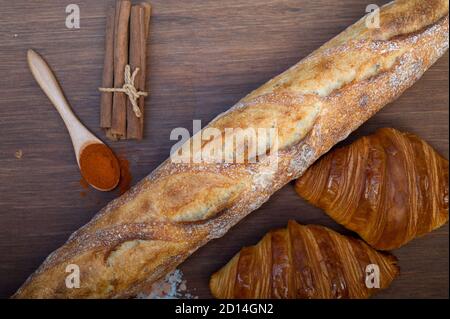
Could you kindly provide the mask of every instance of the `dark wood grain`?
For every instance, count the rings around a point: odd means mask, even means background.
[[[101,84],[104,49],[105,19],[107,8],[113,1],[78,0],[81,10],[81,30],[68,30],[65,26],[65,2],[58,0],[34,1],[24,0],[0,1],[0,297],[9,297],[39,265],[47,255],[63,243],[72,232],[87,222],[101,208],[118,194],[88,191],[85,197],[81,196],[80,178],[69,137],[60,118],[31,76],[26,63],[26,49],[32,48],[43,54],[54,69],[77,115],[98,137],[105,138],[98,125],[100,95],[97,89]],[[177,127],[192,128],[192,119],[201,119],[205,123],[232,105],[250,91],[293,64],[362,16],[368,3],[358,0],[229,0],[225,2],[213,0],[154,0],[149,51],[151,65],[147,83],[151,93],[148,103],[152,107],[146,112],[145,141],[112,143],[113,150],[129,158],[135,183],[158,166],[167,157],[174,142],[169,140],[170,131]],[[239,224],[225,236],[206,245],[182,265],[188,287],[195,296],[209,297],[208,276],[227,262],[242,246],[256,243],[266,232],[275,227],[284,227],[290,218],[303,223],[321,224],[346,233],[320,210],[310,206],[295,195],[291,184],[272,196],[270,201]],[[448,159],[449,151],[449,126],[448,55],[446,55],[412,88],[393,104],[388,106],[351,136],[349,141],[382,127],[389,126],[415,133],[429,142]],[[402,274],[388,290],[379,294],[378,298],[448,298],[449,236],[448,225],[394,252],[399,259]],[[21,160],[14,157],[17,150],[24,152]]]

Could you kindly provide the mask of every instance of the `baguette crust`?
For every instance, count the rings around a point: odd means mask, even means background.
[[[223,127],[256,128],[272,124],[271,117],[280,120],[278,152],[261,158],[257,163],[235,164],[222,163],[214,164],[178,164],[168,160],[126,194],[110,203],[85,226],[73,234],[65,245],[50,255],[41,266],[12,297],[19,298],[116,298],[133,296],[174,268],[200,247],[211,240],[222,236],[245,216],[262,205],[272,194],[290,181],[299,177],[317,159],[418,80],[421,76],[448,48],[448,0],[400,0],[381,8],[381,29],[367,30],[363,19],[282,74],[248,95],[228,111],[216,118],[208,127],[216,127],[223,133]],[[81,274],[81,286],[78,290],[65,288],[66,268],[70,264],[79,265]],[[277,169],[272,171],[270,164],[276,155]],[[235,154],[241,150],[231,149]]]

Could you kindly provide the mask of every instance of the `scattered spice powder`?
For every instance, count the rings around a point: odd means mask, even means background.
[[[118,160],[110,148],[103,144],[98,143],[96,144],[90,144],[83,149],[80,156],[80,165],[81,173],[85,181],[96,188],[102,190],[111,190],[117,185],[120,178],[121,171]]]
[[[119,194],[121,195],[128,191],[131,187],[132,177],[129,166],[129,162],[126,158],[122,157],[118,158],[120,169],[120,175],[121,175],[119,184],[118,189],[119,187]]]
[[[88,189],[89,187],[89,185],[86,180],[82,177],[81,177],[80,181],[80,185],[85,189]]]

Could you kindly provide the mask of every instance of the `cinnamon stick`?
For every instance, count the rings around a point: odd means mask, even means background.
[[[143,3],[139,5],[133,6],[131,15],[130,32],[130,64],[133,70],[137,67],[140,69],[136,79],[136,88],[140,91],[145,91],[146,81],[147,44],[147,40],[149,31],[149,27],[151,8],[150,4],[146,3]],[[144,116],[145,102],[144,97],[140,96],[138,103],[141,113],[140,118],[133,112],[131,102],[128,103],[127,126],[127,138],[141,140],[143,137],[144,125]]]
[[[141,66],[142,64],[142,74],[141,72],[142,79],[141,79],[143,91],[149,91],[146,90],[147,66],[147,43],[149,36],[150,31],[150,27],[151,13],[152,9],[150,4],[146,2],[142,2],[141,5],[143,6],[145,14],[145,25],[144,23],[145,31],[145,37],[141,38],[141,46],[143,50],[141,55],[142,61]],[[139,101],[139,105],[142,115],[143,116],[139,119],[140,123],[140,128],[142,133],[140,137],[141,139],[143,138],[144,124],[144,117],[145,101],[143,97]]]
[[[131,1],[127,0],[118,0],[116,3],[116,27],[114,49],[114,88],[121,88],[124,84],[124,77],[125,67],[128,63],[129,37],[129,25],[131,9]],[[122,93],[114,93],[113,98],[111,133],[114,136],[118,138],[122,138],[126,137],[126,126],[127,104],[127,96]]]
[[[144,32],[145,37],[144,23],[145,17],[145,12],[143,7],[139,5],[134,5],[131,10],[130,31],[130,40],[129,63],[132,70],[139,68],[140,70],[135,81],[135,86],[138,91],[142,90],[143,88],[141,80],[145,70],[142,69],[142,60],[141,56],[143,51],[141,38],[143,37],[142,33]],[[127,112],[127,139],[141,139],[142,135],[139,118],[138,118],[133,110],[132,103],[128,99]],[[143,98],[144,97],[139,97],[138,104]]]
[[[118,28],[119,21],[120,5],[121,0],[116,0],[115,9],[115,15],[114,34],[114,53],[117,49],[116,48],[116,36]],[[111,128],[107,129],[106,130],[106,134],[107,138],[113,141],[117,141],[119,139],[117,135],[112,133]],[[113,111],[111,111],[111,117],[114,118]],[[115,73],[115,62],[113,65],[114,71]],[[112,118],[111,120],[111,127],[112,125]],[[115,59],[115,53],[114,55],[114,61]],[[113,100],[114,98],[114,93],[113,95]]]
[[[105,55],[103,71],[102,86],[106,88],[114,86],[114,46],[115,24],[115,7],[109,7],[107,15],[106,31],[105,42]],[[103,92],[101,96],[100,121],[100,127],[108,130],[111,126],[112,115],[113,93]]]
[[[149,29],[150,25],[151,11],[152,9],[151,4],[147,2],[143,2],[139,5],[143,6],[143,7],[145,11],[145,19],[146,37],[146,41],[148,38],[149,33],[150,27]]]

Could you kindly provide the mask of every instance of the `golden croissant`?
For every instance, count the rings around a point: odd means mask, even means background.
[[[381,289],[387,288],[399,272],[395,256],[378,252],[360,240],[341,235],[325,227],[312,225],[304,226],[290,220],[287,228],[269,232],[257,245],[244,248],[225,266],[211,277],[210,288],[214,297],[224,299],[266,299],[271,298],[294,299],[355,299],[367,298]]]
[[[369,136],[361,138],[352,144],[328,153],[307,171],[296,183],[295,187],[298,194],[313,204],[321,208],[336,221],[359,235],[374,248],[382,250],[389,250],[397,248],[416,238],[441,226],[448,221],[448,161],[442,157],[427,143],[413,134],[399,132],[394,129],[384,128]]]

